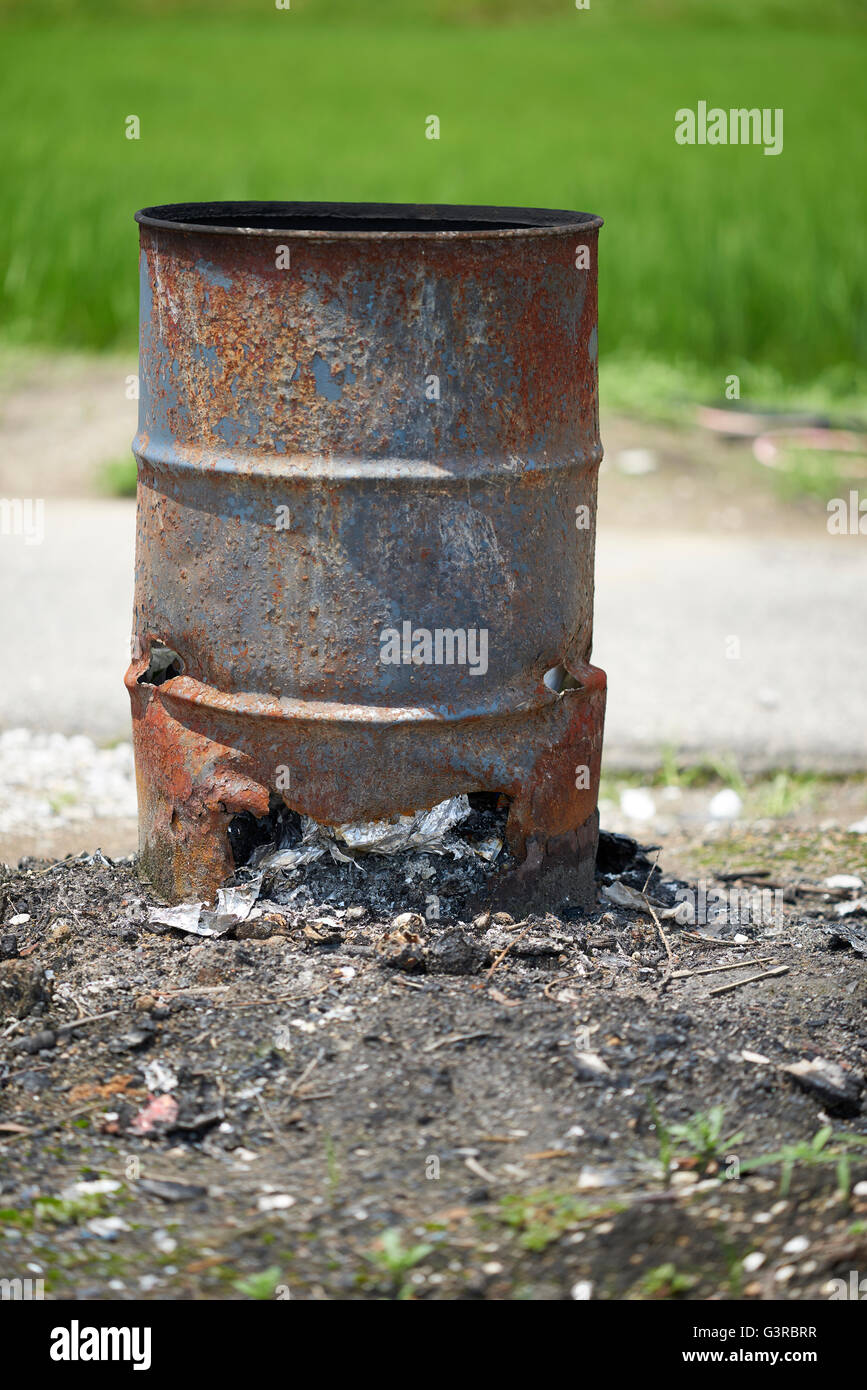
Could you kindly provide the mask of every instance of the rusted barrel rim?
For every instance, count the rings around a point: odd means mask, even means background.
[[[549,235],[553,232],[583,232],[603,226],[603,219],[593,214],[570,210],[475,205],[331,203],[225,201],[158,205],[137,211],[134,220],[145,226],[191,232],[255,236],[287,236],[323,240],[417,238],[506,238]]]

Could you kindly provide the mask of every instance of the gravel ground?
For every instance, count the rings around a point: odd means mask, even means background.
[[[204,938],[160,925],[158,906],[129,863],[97,855],[54,863],[26,861],[0,878],[0,1194],[4,1272],[45,1279],[46,1297],[64,1299],[391,1298],[823,1298],[867,1261],[867,1120],[864,1113],[866,916],[857,904],[866,841],[843,830],[789,829],[783,834],[728,825],[722,838],[682,837],[675,857],[712,885],[781,888],[782,917],[679,926],[668,911],[688,883],[683,870],[649,873],[649,860],[623,842],[607,839],[595,912],[512,921],[508,914],[463,919],[454,880],[462,864],[427,854],[359,870],[322,864],[266,876],[258,905],[223,936]],[[418,914],[420,885],[438,900],[439,918]],[[780,1151],[791,1156],[790,1182],[781,1184]],[[806,1147],[829,1125],[824,1148]]]
[[[0,836],[10,836],[17,831],[50,831],[77,823],[90,825],[93,820],[121,818],[135,819],[137,812],[132,744],[124,741],[109,748],[99,748],[85,735],[68,737],[58,733],[41,733],[19,728],[0,733]]]

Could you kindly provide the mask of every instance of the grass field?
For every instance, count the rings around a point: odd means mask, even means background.
[[[360,15],[333,20],[300,0],[288,12],[244,0],[235,14],[220,5],[193,14],[156,0],[135,18],[99,5],[54,4],[38,25],[15,12],[0,31],[7,71],[0,98],[0,343],[100,349],[135,346],[137,305],[135,208],[149,203],[202,198],[274,198],[525,203],[580,208],[602,213],[601,346],[609,360],[648,360],[722,385],[726,373],[740,372],[745,395],[754,379],[849,396],[857,389],[866,340],[863,160],[865,30],[848,21],[852,6],[835,5],[824,15],[802,3],[713,6],[649,3],[644,13],[627,3],[619,25],[601,5],[526,22],[515,4],[475,6],[500,24],[405,22],[393,6],[330,4],[324,13]],[[785,146],[780,157],[765,157],[760,147],[680,147],[674,142],[674,111],[702,100],[712,105],[784,108]],[[126,140],[123,120],[132,113],[141,119],[141,139]],[[440,116],[441,140],[424,139],[425,116]],[[463,17],[453,0],[443,0],[431,13]],[[749,25],[726,22],[749,13]],[[715,9],[723,23],[705,23]]]

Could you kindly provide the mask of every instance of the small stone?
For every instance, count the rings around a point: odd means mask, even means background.
[[[346,909],[345,918],[346,922],[358,922],[364,919],[367,914],[367,910],[364,906],[358,905],[353,905]]]
[[[749,1274],[755,1273],[765,1262],[767,1257],[764,1252],[754,1251],[747,1255],[743,1261],[743,1271]]]
[[[619,471],[628,476],[642,476],[655,472],[658,466],[657,455],[654,450],[644,447],[633,447],[618,451],[614,456],[614,461]]]
[[[821,1058],[809,1059],[781,1069],[787,1074],[803,1089],[814,1094],[830,1114],[845,1117],[850,1117],[859,1114],[861,1092],[863,1088],[863,1079],[858,1074],[844,1070],[839,1063]]]
[[[407,931],[417,931],[424,928],[425,924],[425,919],[419,914],[415,912],[405,912],[396,916],[390,923],[391,930],[396,932]]]
[[[137,997],[134,1001],[134,1009],[141,1011],[150,1011],[156,1006],[157,1002],[155,997],[150,994],[144,994]]]
[[[193,979],[197,985],[207,987],[225,983],[228,977],[234,973],[227,963],[215,960],[206,962],[194,972]]]
[[[456,975],[468,975],[477,971],[487,958],[487,951],[480,943],[458,928],[453,928],[445,931],[433,942],[429,945],[427,953],[427,967],[430,972]]]
[[[698,1176],[697,1173],[691,1170],[678,1170],[671,1175],[671,1186],[691,1186],[695,1184]]]
[[[145,1019],[140,1027],[134,1028],[114,1039],[109,1045],[111,1051],[115,1052],[132,1051],[139,1051],[145,1049],[153,1042],[156,1029],[150,1019]]]
[[[594,1081],[599,1082],[611,1077],[612,1073],[604,1059],[596,1053],[585,1051],[577,1051],[568,1058],[581,1081]]]
[[[274,923],[263,917],[236,923],[235,934],[238,940],[262,940],[266,939],[274,934]]]
[[[296,1199],[290,1195],[285,1193],[261,1194],[256,1201],[259,1211],[265,1213],[280,1210],[284,1210],[294,1205]]]
[[[290,925],[286,918],[283,914],[274,912],[268,912],[263,914],[260,920],[269,924],[273,935],[284,932],[288,933],[291,929]]]
[[[52,983],[42,967],[28,960],[12,959],[0,962],[0,1017],[13,1014],[20,1019],[50,1003]]]
[[[809,1247],[809,1240],[803,1236],[797,1236],[789,1240],[783,1247],[783,1252],[789,1254],[799,1254],[805,1252]]]
[[[708,810],[711,818],[715,820],[736,820],[740,815],[743,809],[742,799],[737,792],[730,788],[726,788],[718,793],[711,799]]]
[[[620,802],[620,811],[628,818],[639,821],[651,821],[657,812],[653,798],[648,790],[644,788],[628,788],[621,791]]]
[[[379,943],[377,949],[383,964],[392,968],[412,973],[424,971],[426,963],[425,950],[420,938],[417,933],[406,931],[397,931],[386,934]]]
[[[338,926],[332,922],[324,919],[316,919],[304,927],[302,934],[309,943],[317,945],[335,944],[341,940],[341,932]]]

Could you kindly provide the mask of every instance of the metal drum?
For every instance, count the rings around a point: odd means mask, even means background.
[[[578,212],[492,207],[219,202],[155,207],[137,213],[141,234],[141,341],[137,555],[132,661],[126,677],[133,713],[143,871],[166,898],[210,897],[234,868],[227,827],[240,812],[266,816],[275,799],[327,825],[424,809],[460,792],[488,791],[508,797],[507,843],[519,862],[508,877],[508,893],[532,905],[587,901],[592,891],[605,675],[591,665],[596,486],[600,451],[597,399],[597,238],[602,219]]]

